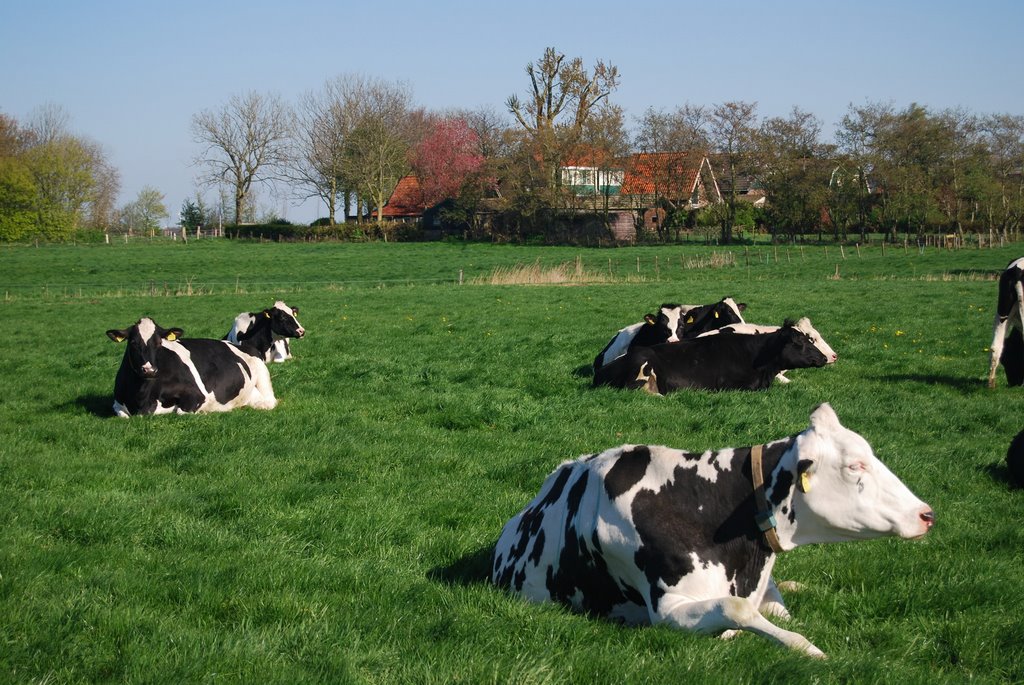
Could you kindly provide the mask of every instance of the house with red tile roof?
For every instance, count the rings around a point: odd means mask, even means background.
[[[383,219],[394,221],[416,221],[420,219],[427,208],[424,203],[420,183],[417,177],[413,175],[408,175],[401,178],[382,210],[381,215]],[[377,212],[375,211],[370,214],[373,219],[377,219]]]
[[[649,230],[657,229],[657,222],[665,220],[665,209],[694,210],[723,201],[709,157],[703,152],[689,151],[668,153],[638,153],[630,155],[624,160],[615,160],[600,154],[583,152],[567,160],[560,170],[561,185],[579,198],[578,211],[606,210],[608,222],[616,240],[634,241],[638,223]],[[419,181],[414,175],[407,175],[400,180],[382,212],[383,219],[395,221],[419,221],[429,208],[424,203]]]

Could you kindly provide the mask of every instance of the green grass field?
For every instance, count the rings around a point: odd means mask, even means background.
[[[984,385],[996,291],[993,278],[1024,246],[960,251],[820,247],[580,249],[451,244],[446,245],[200,243],[0,248],[3,332],[0,349],[0,678],[6,682],[485,683],[835,682],[1024,682],[1022,493],[1009,487],[1002,464],[1010,440],[1021,428],[1022,389]],[[504,523],[535,495],[544,477],[562,460],[627,442],[664,444],[693,450],[753,444],[802,431],[814,405],[831,402],[844,424],[866,436],[880,458],[938,513],[935,529],[921,541],[886,540],[802,548],[779,558],[774,576],[807,586],[786,598],[797,629],[830,656],[818,663],[748,633],[728,642],[661,628],[629,628],[577,615],[557,606],[529,605],[486,583],[488,554]],[[680,393],[664,398],[590,387],[589,363],[615,331],[666,301],[708,302],[728,294],[748,303],[747,320],[767,324],[807,314],[840,356],[834,367],[791,372],[792,383],[760,393]],[[279,406],[268,413],[112,418],[112,384],[123,350],[103,334],[147,315],[196,337],[222,337],[237,312],[265,307],[279,297],[299,307],[308,338],[293,344],[294,360],[271,369]],[[564,265],[582,276],[570,285],[485,285],[473,281],[517,264]]]

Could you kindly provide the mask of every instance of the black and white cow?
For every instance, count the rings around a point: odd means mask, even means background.
[[[695,337],[707,331],[730,324],[743,323],[742,313],[746,307],[746,303],[736,303],[732,298],[726,297],[716,303],[703,305],[662,304],[657,315],[647,314],[643,321],[621,329],[596,357],[593,364],[595,371],[622,356],[632,347],[648,347]]]
[[[724,333],[731,333],[747,335],[755,335],[776,332],[780,326],[765,325],[746,323],[733,324],[702,333],[699,337],[704,337]],[[826,357],[826,364],[836,363],[838,356],[817,330],[812,327],[808,318],[807,323],[808,332],[816,347]],[[784,371],[776,374],[776,380],[782,383],[790,383]]]
[[[107,336],[116,342],[128,342],[115,380],[113,409],[116,415],[126,417],[133,415],[230,411],[236,407],[249,406],[260,409],[273,409],[277,404],[266,363],[225,340],[199,339],[180,339],[184,332],[179,328],[164,329],[145,316],[130,328],[107,330]]]
[[[996,388],[996,373],[998,365],[1002,361],[1007,377],[1007,381],[1010,386],[1024,385],[1024,339],[1021,332],[1024,327],[1024,283],[1024,257],[1012,261],[999,276],[997,307],[993,328],[988,384],[990,388]],[[1004,348],[1008,343],[1010,347]]]
[[[809,320],[805,318],[795,323],[788,321],[776,331],[757,335],[746,335],[729,332],[646,348],[632,348],[625,355],[595,372],[593,384],[632,389],[643,389],[650,393],[663,395],[684,388],[714,390],[762,390],[768,388],[776,375],[785,370],[824,366],[829,360],[816,346]]]
[[[934,523],[934,513],[879,461],[864,438],[842,426],[829,404],[822,404],[811,415],[809,428],[797,435],[760,445],[691,453],[662,446],[625,445],[563,463],[548,476],[535,499],[505,525],[493,553],[491,581],[529,600],[563,602],[583,612],[636,624],[665,624],[702,633],[748,630],[808,654],[822,656],[822,652],[800,634],[777,627],[764,616],[790,617],[771,575],[777,554],[807,544],[869,539],[882,536],[922,537]]]
[[[225,339],[237,345],[252,348],[246,351],[262,358],[266,362],[283,362],[291,357],[288,338],[302,338],[306,331],[297,320],[298,308],[291,307],[279,299],[273,306],[260,312],[243,312],[236,317],[230,330]]]

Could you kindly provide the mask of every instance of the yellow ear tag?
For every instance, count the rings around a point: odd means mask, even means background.
[[[714,316],[717,320],[719,318],[719,314],[718,312],[714,312]]]
[[[809,492],[810,488],[810,478],[809,473],[805,472],[800,475],[799,487],[801,491],[805,493]]]
[[[270,318],[270,316],[271,316],[269,312],[265,310],[263,313],[266,318]]]
[[[686,323],[689,324],[693,323],[694,322],[694,318],[691,316],[687,318]]]
[[[115,341],[119,343],[123,342],[126,338],[123,336],[118,335],[118,336],[115,337]]]
[[[167,334],[166,339],[166,340],[171,341],[175,341],[177,337],[175,333],[172,332]]]

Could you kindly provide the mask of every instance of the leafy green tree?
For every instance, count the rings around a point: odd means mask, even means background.
[[[170,216],[163,202],[165,196],[156,189],[146,185],[139,193],[136,200],[124,206],[120,212],[122,225],[129,234],[136,232],[153,236],[160,227],[161,220]]]
[[[179,214],[179,225],[183,227],[186,231],[194,232],[197,227],[206,225],[206,212],[201,199],[197,197],[196,201],[186,200],[184,201]]]
[[[37,216],[35,209],[36,188],[31,173],[18,159],[11,157],[0,157],[0,241],[17,241],[28,237],[33,233]]]
[[[773,233],[780,229],[791,237],[820,226],[822,210],[828,202],[829,148],[820,141],[822,123],[811,114],[794,107],[788,117],[769,118],[763,122],[755,137],[755,154],[757,161],[757,178],[765,193],[769,220]]]

